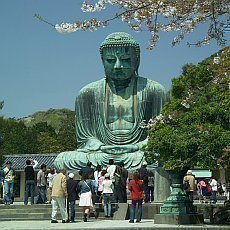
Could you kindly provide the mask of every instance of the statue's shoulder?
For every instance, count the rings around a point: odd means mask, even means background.
[[[78,95],[87,93],[92,92],[98,91],[100,87],[103,87],[105,83],[105,79],[100,79],[100,80],[93,82],[90,83],[85,86],[80,90]]]
[[[165,92],[165,90],[164,86],[159,83],[155,81],[144,77],[138,76],[138,84],[141,85],[142,85],[147,89],[153,90],[153,89],[157,91],[164,92]]]

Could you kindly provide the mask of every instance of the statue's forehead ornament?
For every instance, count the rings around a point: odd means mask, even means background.
[[[140,55],[140,47],[138,43],[136,42],[132,36],[126,33],[122,32],[116,32],[107,36],[105,39],[102,43],[100,47],[100,53],[102,56],[102,52],[103,48],[112,47],[134,47],[136,52],[137,57],[141,56]]]

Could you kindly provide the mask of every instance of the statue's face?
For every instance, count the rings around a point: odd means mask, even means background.
[[[133,47],[109,47],[103,49],[102,58],[106,76],[106,78],[114,80],[124,80],[131,79],[134,75],[135,77],[135,70],[137,69],[139,62],[135,52],[135,48]]]

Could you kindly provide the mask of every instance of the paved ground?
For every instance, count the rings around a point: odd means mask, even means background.
[[[22,230],[29,229],[34,229],[32,230],[39,229],[37,230],[46,229],[59,229],[57,230],[64,229],[62,230],[69,229],[92,229],[96,230],[115,229],[113,230],[122,229],[131,230],[153,229],[158,230],[156,229],[164,230],[189,229],[203,230],[208,229],[218,230],[219,229],[230,229],[230,226],[222,226],[203,224],[205,225],[192,225],[194,226],[186,225],[178,225],[154,224],[154,220],[142,220],[141,223],[135,223],[131,224],[128,220],[98,220],[92,219],[85,223],[79,220],[75,223],[70,223],[62,224],[64,223],[51,224],[50,221],[0,221],[0,229],[3,230],[24,229]]]

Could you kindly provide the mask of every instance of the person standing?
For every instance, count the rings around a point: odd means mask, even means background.
[[[79,175],[82,176],[84,174],[88,174],[89,178],[90,176],[92,180],[94,177],[94,169],[92,168],[92,164],[89,160],[89,162],[87,162],[86,167],[84,167],[79,171]]]
[[[15,171],[12,167],[12,162],[8,161],[6,163],[6,167],[3,169],[4,183],[3,187],[4,191],[4,204],[6,205],[10,205],[12,203],[13,189],[15,175]]]
[[[102,166],[101,165],[97,165],[96,170],[94,172],[94,178],[98,186],[98,179],[101,175],[102,171]]]
[[[197,187],[197,191],[199,198],[199,203],[205,202],[206,200],[206,198],[203,193],[204,188],[206,188],[206,184],[204,180],[202,179],[198,182]]]
[[[154,173],[151,171],[150,170],[148,177],[148,186],[149,196],[149,200],[151,203],[154,199]]]
[[[62,223],[66,223],[68,219],[68,216],[66,208],[65,202],[67,195],[67,187],[66,170],[64,169],[57,171],[57,175],[54,178],[52,184],[52,206],[51,223],[58,223],[57,219],[56,218],[58,206],[60,209],[60,210],[62,218]]]
[[[38,194],[38,198],[36,203],[39,204],[45,204],[47,203],[46,190],[46,184],[47,186],[45,175],[46,169],[46,165],[44,164],[42,164],[40,169],[37,175],[37,180]]]
[[[144,192],[145,196],[144,201],[146,203],[150,201],[149,192],[148,181],[148,177],[147,162],[143,162],[142,167],[139,169],[140,179],[143,180],[143,184]]]
[[[74,177],[74,173],[69,173],[69,179],[67,181],[67,190],[68,198],[68,202],[70,209],[70,214],[68,219],[70,219],[70,222],[73,223],[75,222],[75,204],[77,197],[77,182],[73,179]]]
[[[34,199],[35,185],[35,173],[34,169],[37,167],[38,163],[38,161],[31,159],[32,160],[28,160],[30,159],[26,160],[26,166],[24,170],[25,174],[26,190],[25,192],[24,205],[27,205],[28,203],[28,199],[30,193],[31,201],[31,205],[35,204],[34,203]]]
[[[108,164],[106,171],[107,169],[107,173],[110,175],[110,179],[114,182],[114,176],[116,168],[116,164],[115,166],[114,161],[113,159],[109,159],[109,166]]]
[[[217,196],[216,198],[217,193],[218,185],[217,181],[213,178],[211,178],[209,182],[209,184],[211,187],[211,192],[210,203],[215,204],[217,201]]]
[[[113,184],[112,179],[111,181],[110,176],[107,172],[105,175],[105,178],[103,182],[102,181],[103,192],[102,190],[103,195],[104,207],[104,216],[107,218],[111,217],[111,207],[113,192],[114,187]]]
[[[134,223],[135,211],[136,206],[138,203],[138,209],[136,223],[140,222],[142,217],[142,204],[144,196],[143,191],[144,191],[143,184],[143,180],[141,180],[140,175],[138,171],[136,171],[133,175],[133,179],[129,182],[128,187],[131,193],[130,197],[131,201],[130,214],[130,223]]]
[[[99,201],[101,201],[103,189],[103,182],[105,178],[106,170],[102,170],[101,175],[98,179],[98,189],[97,194],[99,198]]]
[[[120,165],[121,169],[121,194],[122,198],[121,203],[127,203],[127,186],[128,174],[128,170],[123,166],[125,166],[123,161],[122,163],[121,161]]]
[[[188,186],[185,190],[186,193],[190,201],[193,202],[193,196],[195,188],[196,188],[195,183],[195,178],[192,174],[192,170],[188,170],[186,176],[185,175],[183,179],[183,183],[184,185],[185,181],[188,181]]]
[[[83,221],[86,222],[87,222],[87,217],[89,213],[90,209],[90,207],[93,207],[92,196],[92,191],[95,190],[93,181],[91,180],[93,179],[89,179],[89,177],[88,173],[84,173],[81,180],[78,184],[78,190],[80,194],[79,204],[80,205],[78,206],[83,208]]]
[[[52,198],[52,182],[54,178],[56,175],[56,173],[55,168],[51,167],[53,168],[50,168],[50,171],[47,176],[47,180],[48,184],[47,193],[48,203],[51,204]]]
[[[113,192],[113,196],[115,203],[122,203],[123,201],[122,191],[122,187],[121,176],[122,178],[121,171],[121,167],[118,165],[116,165],[115,174],[114,172],[113,181],[112,179],[114,187]]]

